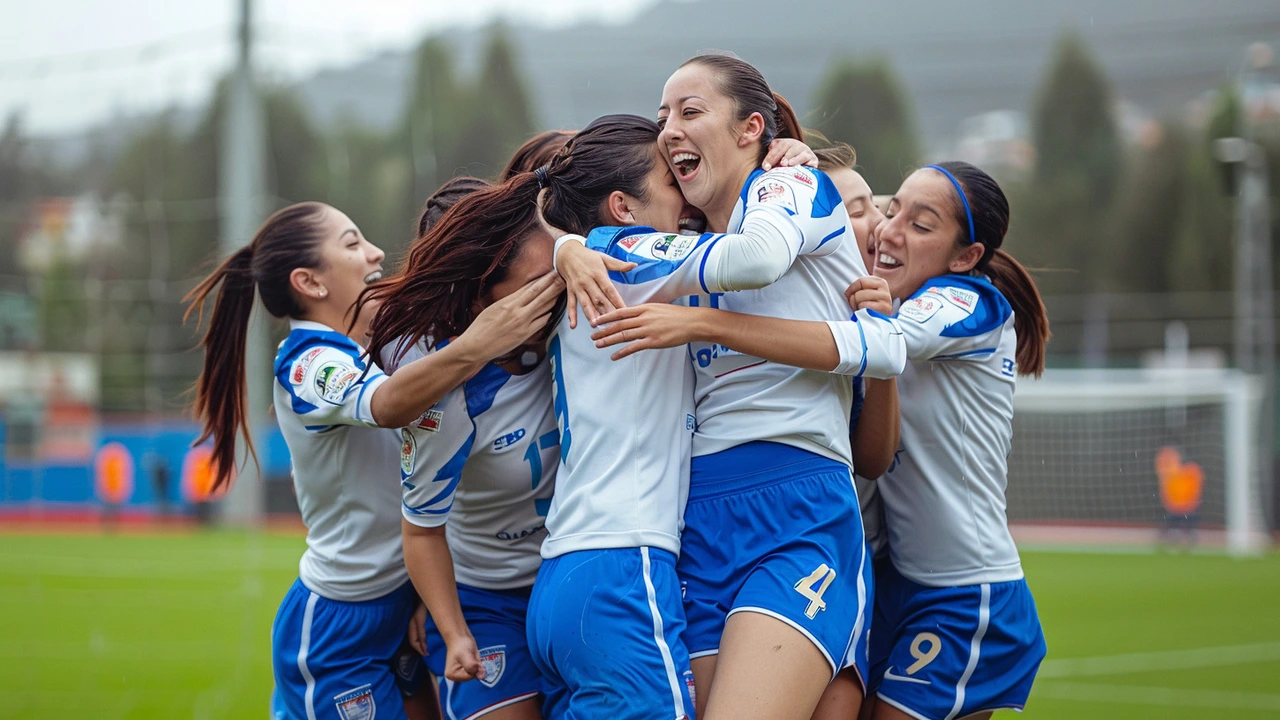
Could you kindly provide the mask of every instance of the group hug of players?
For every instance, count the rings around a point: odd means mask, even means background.
[[[913,171],[881,212],[847,145],[810,149],[791,109],[752,66],[730,55],[704,54],[683,63],[666,82],[655,121],[631,115],[602,116],[578,133],[548,132],[524,145],[499,183],[456,177],[428,199],[403,268],[383,278],[383,255],[339,209],[305,202],[282,209],[190,294],[192,310],[214,301],[195,400],[221,485],[235,471],[237,436],[246,432],[244,344],[255,295],[291,328],[274,361],[274,412],[291,452],[295,492],[308,533],[298,579],[283,599],[273,627],[274,718],[670,719],[983,718],[998,708],[1022,708],[1047,649],[1006,519],[1005,490],[1016,375],[1041,373],[1049,327],[1036,286],[1022,267],[1001,249],[1011,211],[998,183],[972,164],[947,162]]]

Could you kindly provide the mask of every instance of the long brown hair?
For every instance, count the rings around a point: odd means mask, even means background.
[[[500,181],[505,181],[522,172],[532,172],[537,168],[548,164],[573,137],[576,133],[566,130],[551,130],[540,133],[524,143],[513,155],[500,177]]]
[[[217,489],[228,483],[235,470],[237,434],[243,436],[254,462],[258,462],[247,422],[245,368],[246,336],[256,290],[268,312],[277,317],[294,317],[302,311],[290,287],[290,275],[295,268],[315,268],[321,265],[322,220],[326,205],[309,201],[280,209],[266,220],[249,244],[232,254],[183,299],[187,304],[184,323],[194,311],[202,321],[206,300],[214,294],[210,323],[199,345],[204,351],[203,367],[195,386],[194,412],[203,427],[193,446],[212,438],[213,488]]]
[[[519,173],[501,185],[476,191],[459,201],[412,244],[404,268],[364,290],[356,308],[374,299],[383,302],[370,327],[369,356],[381,361],[388,346],[394,359],[424,338],[430,337],[435,344],[464,332],[472,321],[474,304],[506,277],[508,269],[518,258],[525,241],[542,233],[537,214],[538,193],[545,187],[544,215],[557,228],[584,235],[599,224],[603,203],[612,191],[621,191],[643,201],[647,199],[646,178],[658,160],[654,149],[659,130],[655,122],[635,115],[607,115],[591,123],[560,150],[550,163],[534,172]]]
[[[958,241],[965,246],[976,241],[984,246],[984,253],[972,272],[986,275],[1013,307],[1017,340],[1016,358],[1020,374],[1038,377],[1044,372],[1046,345],[1051,335],[1047,313],[1037,286],[1030,274],[1018,261],[1000,247],[1007,231],[1010,218],[1010,208],[1007,198],[993,177],[969,163],[951,161],[936,164],[955,177],[962,187],[972,213],[974,237],[969,238],[969,223],[958,197],[953,203],[953,210],[961,229]]]
[[[759,160],[763,160],[772,141],[778,138],[789,138],[804,141],[804,131],[791,105],[780,95],[772,91],[761,73],[752,65],[730,53],[715,52],[697,55],[680,66],[699,65],[713,69],[717,73],[719,89],[734,101],[736,110],[735,120],[743,121],[753,113],[760,113],[765,123],[765,131],[761,137]]]

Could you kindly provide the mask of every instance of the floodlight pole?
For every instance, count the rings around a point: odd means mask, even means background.
[[[252,64],[252,0],[239,0],[240,14],[237,30],[237,62],[230,76],[221,136],[220,161],[218,174],[221,248],[224,255],[235,252],[249,243],[263,217],[265,209],[265,121],[253,81]],[[260,457],[265,459],[264,428],[271,401],[269,340],[265,313],[259,300],[255,305],[250,322],[246,346],[247,412],[250,432]],[[248,454],[243,442],[239,442],[237,460],[241,469],[226,498],[219,503],[222,522],[240,525],[258,524],[263,517],[265,490],[259,470]]]

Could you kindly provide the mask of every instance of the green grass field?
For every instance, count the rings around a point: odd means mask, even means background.
[[[265,718],[271,685],[270,626],[278,602],[294,578],[303,540],[293,536],[210,533],[174,536],[0,535],[0,718],[184,719],[188,718]],[[1280,554],[1246,561],[1206,555],[1086,555],[1028,552],[1023,558],[1046,630],[1050,653],[1025,716],[1029,718],[1240,718],[1280,718]]]

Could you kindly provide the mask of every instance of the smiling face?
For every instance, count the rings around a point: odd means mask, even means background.
[[[876,238],[870,249],[875,257],[873,274],[886,279],[893,298],[902,299],[910,297],[929,279],[950,273],[965,273],[972,269],[982,257],[984,249],[981,244],[959,245],[961,229],[955,215],[955,189],[945,177],[935,170],[921,169],[907,178],[891,201],[884,220],[875,233]]]
[[[757,112],[742,121],[736,119],[737,110],[733,99],[720,90],[714,69],[693,62],[677,70],[665,84],[657,122],[662,128],[659,138],[659,146],[672,169],[686,199],[706,214],[712,230],[723,232],[743,184],[758,162],[760,135],[763,131],[763,121]]]
[[[874,255],[870,252],[871,240],[885,216],[874,202],[871,189],[861,174],[850,168],[837,168],[826,173],[840,194],[850,219],[865,265],[869,270],[874,264]]]
[[[673,233],[687,230],[699,233],[705,225],[701,212],[687,203],[673,172],[660,148],[654,147],[654,163],[644,180],[646,199],[642,200],[624,193],[622,195],[631,216],[618,219],[622,222],[651,227],[659,231]]]
[[[365,238],[353,222],[342,212],[326,205],[319,223],[319,231],[323,239],[319,245],[320,265],[310,270],[314,279],[314,287],[323,289],[324,294],[319,300],[347,314],[366,285],[380,279],[382,275],[382,262],[386,254]]]

